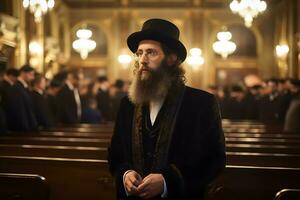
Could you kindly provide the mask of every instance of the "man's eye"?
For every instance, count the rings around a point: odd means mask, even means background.
[[[142,55],[142,52],[136,52],[136,56],[139,57]]]

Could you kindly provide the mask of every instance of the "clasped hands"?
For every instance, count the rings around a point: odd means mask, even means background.
[[[162,175],[163,174],[150,174],[143,179],[142,178],[136,171],[130,171],[125,175],[124,180],[124,185],[128,195],[135,196],[139,196],[140,198],[147,199],[154,197],[163,193],[164,189],[164,179]]]

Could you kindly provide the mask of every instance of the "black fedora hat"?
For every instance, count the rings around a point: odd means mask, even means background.
[[[175,51],[182,62],[185,60],[187,53],[185,46],[179,41],[179,34],[180,34],[179,30],[176,25],[166,20],[160,19],[150,19],[146,21],[145,21],[142,27],[142,30],[131,34],[127,39],[127,44],[130,50],[134,53],[137,51],[140,41],[145,40],[154,40],[160,42],[164,44],[172,50]]]

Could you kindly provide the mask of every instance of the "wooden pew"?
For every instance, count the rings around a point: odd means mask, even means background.
[[[275,154],[278,153],[280,154],[284,153],[291,154],[300,154],[300,146],[294,146],[296,145],[291,146],[287,145],[274,145],[248,144],[232,144],[228,143],[230,144],[226,144],[226,150],[229,152],[247,152],[266,153],[271,153]]]
[[[22,173],[26,171],[38,172],[48,178],[52,194],[51,199],[61,200],[62,199],[105,199],[107,200],[114,199],[114,186],[111,178],[108,172],[106,161],[95,160],[71,159],[62,159],[58,158],[54,159],[34,157],[8,157],[0,156],[0,171],[17,171]],[[288,187],[293,188],[299,187],[300,169],[298,168],[259,167],[243,166],[234,166],[228,165],[223,173],[212,185],[207,196],[207,200],[219,200],[228,199],[237,200],[241,199],[246,200],[260,200],[271,199],[278,190]]]
[[[288,134],[284,133],[282,134],[262,133],[245,133],[231,132],[229,133],[225,133],[225,137],[230,138],[273,138],[290,139],[300,139],[300,134]]]
[[[261,144],[278,145],[289,145],[294,146],[292,145],[299,146],[300,146],[300,139],[296,139],[292,138],[288,139],[284,138],[228,138],[226,137],[225,139],[227,144],[248,144]]]
[[[212,184],[208,190],[207,195],[207,200],[272,200],[277,192],[282,189],[287,188],[300,188],[300,168],[285,168],[263,167],[241,166],[236,166],[228,165],[223,173]]]
[[[49,186],[44,177],[38,175],[30,174],[25,174],[5,173],[0,173],[0,199],[3,200],[49,200],[50,194]]]
[[[110,139],[89,138],[79,138],[67,137],[63,138],[49,137],[39,137],[19,136],[3,136],[5,137],[0,137],[0,144],[21,144],[42,145],[48,145],[69,146],[93,146],[106,147],[110,144]]]
[[[0,171],[8,173],[30,173],[39,174],[47,178],[51,191],[51,200],[73,200],[101,199],[110,200],[114,199],[114,188],[111,176],[108,171],[107,160],[81,159],[51,158],[41,157],[10,156],[0,156]]]
[[[278,192],[277,192],[275,197],[274,200],[299,200],[300,198],[300,189],[283,189]]]
[[[287,154],[281,153],[283,154],[276,153],[278,154],[268,153],[263,153],[243,152],[226,152],[227,162],[227,163],[231,165],[248,166],[246,165],[253,166],[260,166],[281,167],[300,167],[300,154]]]
[[[113,131],[113,128],[111,127],[94,128],[77,127],[54,127],[56,128],[45,129],[42,131],[54,131],[71,132],[81,132],[86,133],[84,132],[95,133],[109,133]]]
[[[60,146],[38,145],[31,145],[9,144],[0,144],[0,149],[1,155],[10,156],[29,156],[54,157],[74,158],[89,159],[106,159],[107,157],[107,148],[101,147],[89,147],[67,146]]]
[[[112,133],[98,133],[80,132],[71,132],[53,131],[41,131],[39,132],[25,132],[27,133],[19,132],[13,132],[2,136],[2,137],[7,136],[18,136],[35,137],[66,137],[91,138],[109,139],[112,137]]]

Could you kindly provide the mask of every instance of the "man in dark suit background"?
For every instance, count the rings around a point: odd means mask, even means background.
[[[5,103],[7,96],[8,92],[10,89],[14,84],[16,82],[19,75],[19,71],[16,69],[11,68],[6,71],[2,81],[0,83],[0,92],[2,97],[2,101]]]
[[[68,124],[73,124],[80,123],[81,115],[81,104],[80,97],[78,92],[78,88],[80,80],[79,73],[77,70],[72,70],[68,72],[66,82],[65,80],[65,85],[62,87],[57,96],[58,116],[58,121],[59,123]]]
[[[98,109],[102,115],[103,121],[110,121],[111,119],[110,99],[109,92],[109,85],[110,87],[108,80],[106,76],[100,76],[99,78],[98,76],[97,82],[99,86],[99,88],[96,97],[97,101],[97,105]]]
[[[29,86],[30,82],[34,79],[34,69],[28,65],[24,65],[19,71],[20,74],[17,81],[12,87],[8,94],[9,101],[7,103],[7,122],[9,130],[18,131],[29,131],[37,129],[37,124],[36,119],[34,115],[33,106],[30,95]]]
[[[33,91],[31,93],[32,101],[33,103],[34,113],[37,120],[38,125],[41,127],[48,128],[53,126],[53,120],[51,117],[48,103],[47,102],[45,94],[44,94],[46,86],[46,79],[40,74],[36,74],[34,79],[32,83],[33,87]]]
[[[122,99],[115,126],[114,132],[109,149],[109,155],[108,159],[111,173],[116,179],[117,199],[150,199],[154,200],[164,199],[199,200],[203,199],[204,192],[207,186],[220,172],[225,166],[225,156],[224,135],[222,130],[220,114],[216,99],[213,95],[203,91],[188,87],[184,85],[184,73],[181,64],[186,58],[186,49],[179,39],[179,30],[175,25],[168,21],[160,19],[151,19],[145,22],[141,31],[131,34],[127,40],[128,47],[136,56],[135,71],[134,78],[129,90],[129,96]]]
[[[19,73],[20,72],[16,69],[11,68],[7,70],[6,71],[3,77],[3,80],[0,81],[0,107],[1,117],[0,128],[1,132],[6,132],[7,126],[6,116],[7,106],[8,97],[7,96],[9,91],[13,85],[17,80]]]

